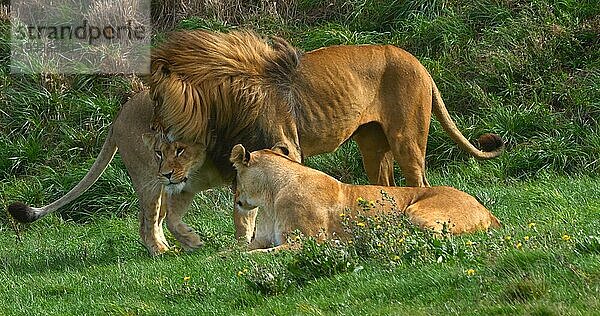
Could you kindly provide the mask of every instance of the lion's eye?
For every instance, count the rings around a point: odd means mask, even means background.
[[[179,156],[182,154],[184,154],[182,153],[186,150],[183,148],[177,148],[176,151],[176,155]]]
[[[155,151],[156,156],[160,159],[162,159],[162,152],[160,151]]]

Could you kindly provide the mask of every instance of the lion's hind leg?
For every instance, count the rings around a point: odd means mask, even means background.
[[[425,167],[425,158],[427,139],[426,133],[425,136],[407,134],[409,135],[394,133],[394,136],[389,138],[391,140],[390,145],[395,159],[399,165],[408,186],[419,187],[429,187],[429,184],[426,178]]]
[[[433,208],[427,205],[427,202],[418,201],[414,204],[409,206],[405,211],[405,213],[413,224],[423,229],[428,229],[436,233],[440,233],[445,229],[451,229],[450,225],[455,225],[450,220],[450,219],[440,215],[436,208]],[[441,205],[438,207],[442,207]]]
[[[407,75],[406,64],[389,69],[392,80],[383,84],[389,85],[390,94],[385,96],[382,100],[381,126],[393,153],[394,157],[402,172],[407,186],[420,187],[429,187],[425,172],[425,159],[428,136],[431,121],[432,99],[432,91],[429,84],[431,80],[426,70],[421,66],[407,65],[411,70]],[[404,59],[403,55],[397,58]]]
[[[394,158],[384,132],[379,124],[373,122],[362,126],[354,133],[353,138],[356,142],[362,155],[363,165],[368,177],[370,183],[385,186],[395,186],[393,167]]]

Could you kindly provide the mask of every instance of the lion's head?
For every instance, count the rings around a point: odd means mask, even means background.
[[[245,149],[243,145],[238,144],[232,149],[231,153],[230,160],[237,172],[236,185],[237,200],[235,201],[237,210],[243,212],[249,211],[260,205],[266,204],[266,200],[270,199],[268,192],[274,191],[267,186],[278,179],[269,179],[269,175],[273,173],[273,169],[280,165],[272,161],[282,159],[296,162],[288,157],[289,151],[286,145],[282,143],[278,143],[270,149],[267,149],[251,152]]]
[[[155,104],[154,112],[155,120],[154,127],[174,139],[192,143],[206,143],[209,157],[221,171],[229,170],[232,176],[233,170],[227,159],[233,146],[242,142],[250,150],[268,148],[281,139],[279,130],[273,130],[275,125],[291,127],[296,110],[290,102],[291,86],[290,81],[299,63],[300,53],[283,39],[275,37],[262,37],[250,31],[233,31],[225,34],[198,30],[173,33],[152,52],[152,66],[150,78],[151,94]],[[297,146],[300,153],[298,139],[291,139],[290,144]],[[272,123],[277,119],[277,124]]]
[[[171,194],[181,192],[194,172],[203,165],[206,159],[206,148],[204,145],[179,141],[173,141],[169,139],[162,133],[147,133],[142,135],[142,139],[146,146],[154,152],[154,158],[158,165],[159,180],[164,186],[167,192]]]

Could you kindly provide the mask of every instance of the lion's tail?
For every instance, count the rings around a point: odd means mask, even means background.
[[[69,203],[78,197],[94,184],[106,168],[114,156],[117,150],[116,144],[113,138],[112,125],[109,129],[107,137],[99,154],[95,162],[85,176],[76,186],[63,196],[50,204],[40,208],[31,207],[21,202],[15,202],[8,206],[8,212],[18,221],[22,223],[30,223],[52,212]]]
[[[483,150],[478,149],[468,141],[460,131],[450,116],[441,97],[441,95],[434,81],[431,80],[432,84],[433,100],[433,111],[436,117],[441,123],[442,127],[457,144],[462,149],[466,151],[478,159],[491,159],[499,156],[504,151],[505,145],[501,137],[496,134],[489,133],[481,135],[478,139],[479,144]]]

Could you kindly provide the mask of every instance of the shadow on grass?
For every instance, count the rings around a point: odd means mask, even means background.
[[[98,266],[114,265],[119,262],[139,262],[153,260],[139,241],[128,236],[121,236],[107,237],[90,240],[81,240],[79,236],[65,236],[63,240],[55,240],[56,247],[47,244],[52,241],[44,241],[43,245],[28,238],[21,241],[16,240],[12,242],[13,248],[8,254],[11,242],[5,243],[0,253],[6,252],[0,256],[0,268],[12,274],[30,274],[43,273],[51,271],[78,271]]]

